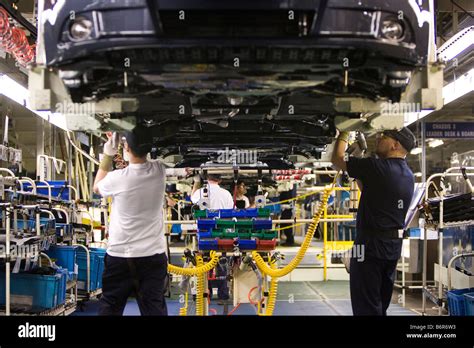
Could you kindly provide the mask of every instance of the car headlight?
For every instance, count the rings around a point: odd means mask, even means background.
[[[76,40],[80,41],[85,40],[90,37],[91,33],[92,33],[93,23],[89,20],[87,18],[81,17],[77,17],[73,22],[70,27],[70,34],[73,39]]]
[[[404,27],[402,23],[400,21],[392,19],[388,19],[383,21],[381,30],[384,37],[391,40],[400,41],[404,38]]]

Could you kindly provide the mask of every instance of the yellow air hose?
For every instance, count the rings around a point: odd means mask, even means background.
[[[186,292],[185,295],[185,303],[184,307],[181,307],[179,311],[179,316],[187,316],[188,302],[188,292]]]
[[[196,294],[196,315],[199,316],[203,316],[204,314],[204,281],[204,273],[206,272],[204,272],[197,275]],[[196,267],[198,268],[202,267],[203,263],[203,261],[202,256],[198,255],[196,257]]]
[[[196,257],[196,267],[192,268],[188,268],[178,267],[171,264],[168,265],[168,271],[171,273],[183,276],[198,276],[197,283],[196,306],[196,315],[204,315],[204,300],[203,296],[204,288],[204,274],[215,268],[217,264],[219,259],[219,255],[214,251],[210,251],[210,261],[204,265],[203,261],[202,256],[198,255]],[[179,315],[186,316],[187,312],[188,293],[186,293],[186,303],[184,307],[180,308]]]
[[[274,269],[269,267],[257,251],[252,251],[252,256],[257,266],[261,272],[274,278],[282,277],[288,274],[294,270],[299,264],[303,258],[310,244],[320,220],[327,206],[330,194],[334,187],[337,179],[338,175],[336,175],[333,182],[331,187],[327,188],[323,191],[322,203],[317,212],[313,217],[313,221],[311,223],[306,234],[304,241],[297,254],[288,265],[283,268],[279,269]]]
[[[219,255],[215,251],[211,251],[210,256],[211,260],[207,263],[203,265],[192,268],[188,268],[178,267],[171,264],[168,265],[168,271],[171,273],[184,276],[194,276],[208,272],[214,268],[217,264],[219,259]]]
[[[270,284],[269,294],[268,301],[267,301],[265,313],[260,315],[267,316],[272,316],[275,307],[277,295],[278,285],[278,278],[276,277],[272,277]],[[277,268],[276,264],[276,260],[275,260],[270,263],[270,265],[272,269],[276,269]]]

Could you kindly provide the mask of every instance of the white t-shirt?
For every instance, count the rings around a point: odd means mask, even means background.
[[[160,162],[148,162],[141,164],[130,164],[127,168],[111,172],[97,185],[100,193],[103,197],[113,197],[109,229],[108,254],[115,257],[144,257],[166,252],[165,230],[163,220],[163,209],[165,189],[165,175],[166,167]]]
[[[220,187],[218,184],[210,183],[208,186],[209,209],[233,209],[234,205],[233,197],[230,192]],[[203,196],[204,198],[203,188],[196,191],[191,197],[191,201],[196,205]]]

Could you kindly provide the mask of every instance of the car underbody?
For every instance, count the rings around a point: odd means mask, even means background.
[[[82,0],[75,3],[48,4],[43,10],[42,23],[45,33],[43,63],[56,77],[57,89],[73,103],[94,105],[92,114],[72,113],[67,114],[69,129],[100,132],[110,129],[129,129],[138,123],[154,128],[156,152],[159,156],[177,154],[196,162],[211,157],[221,148],[258,150],[263,160],[276,165],[272,160],[278,158],[283,167],[291,154],[317,159],[333,139],[342,120],[355,127],[377,130],[383,122],[386,128],[400,127],[400,118],[389,118],[373,123],[374,119],[381,118],[380,103],[398,103],[410,100],[407,92],[412,84],[419,84],[420,79],[413,76],[428,66],[429,24],[426,4],[404,4],[401,20],[386,1],[358,2],[337,0],[289,2],[285,1],[255,3],[247,1],[231,5],[213,1],[132,1],[97,2]],[[391,35],[399,29],[399,37]]]

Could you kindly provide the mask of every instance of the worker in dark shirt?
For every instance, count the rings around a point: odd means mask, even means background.
[[[391,130],[377,134],[375,152],[378,158],[359,158],[353,157],[345,158],[345,152],[349,136],[348,132],[341,132],[335,144],[332,162],[337,168],[346,171],[350,177],[357,179],[361,194],[356,223],[357,236],[354,245],[350,262],[350,286],[352,307],[354,315],[385,315],[390,303],[393,290],[397,262],[401,255],[404,221],[414,192],[414,177],[405,159],[406,155],[415,147],[416,139],[412,132],[406,127],[399,131]]]

